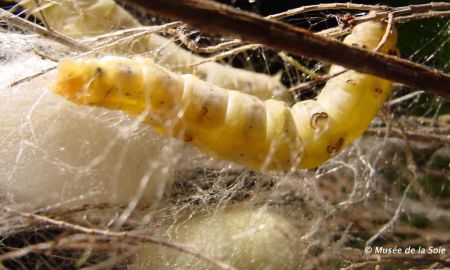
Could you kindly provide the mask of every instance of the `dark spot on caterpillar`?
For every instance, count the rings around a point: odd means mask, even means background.
[[[343,145],[344,141],[345,140],[341,137],[338,141],[334,146],[331,145],[327,146],[327,152],[332,155],[334,155],[340,150]]]
[[[214,88],[211,86],[210,85],[209,90],[212,92],[214,92]]]
[[[159,104],[162,105],[166,102],[164,101],[160,101]]]
[[[245,88],[248,89],[253,88],[253,87],[252,83],[248,81],[244,81]]]
[[[103,72],[104,72],[102,68],[101,67],[97,67],[96,70],[96,76],[98,76],[98,77],[102,76]]]
[[[106,90],[104,95],[103,99],[106,99],[110,93],[114,91],[115,90],[110,88]]]
[[[204,106],[201,108],[200,115],[202,115],[202,116],[207,114],[208,112],[208,108]]]
[[[312,115],[310,124],[313,129],[315,130],[319,128],[319,121],[327,119],[328,117],[327,113],[323,112],[319,112],[321,113],[316,113]]]
[[[354,80],[349,79],[345,82],[354,86],[358,85],[355,83],[357,82],[352,81]]]
[[[131,94],[128,92],[125,93],[126,96],[130,96]]]
[[[183,136],[183,140],[186,142],[191,142],[193,139],[192,134],[188,131],[186,131]]]
[[[380,88],[375,88],[374,91],[379,94],[382,94],[383,92],[384,91]]]
[[[242,157],[245,155],[242,153],[241,152],[239,156]]]
[[[399,55],[398,50],[393,49],[391,49],[386,52],[390,55],[397,56]]]
[[[351,46],[360,48],[365,49],[367,49],[367,46],[365,44],[361,44],[361,45],[356,43],[352,43]]]
[[[249,129],[252,129],[254,127],[251,125],[249,125]]]

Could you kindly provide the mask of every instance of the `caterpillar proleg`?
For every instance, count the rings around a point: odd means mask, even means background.
[[[161,133],[191,143],[207,153],[220,158],[233,161],[258,170],[288,170],[292,168],[313,168],[332,157],[362,134],[390,93],[391,82],[375,76],[349,71],[330,79],[316,99],[300,102],[291,107],[282,102],[270,99],[265,101],[244,93],[226,89],[207,83],[192,75],[177,75],[156,64],[151,59],[139,58],[131,59],[110,56],[99,59],[76,60],[68,59],[61,61],[58,69],[59,75],[54,91],[75,103],[99,106],[122,111],[132,115],[141,116],[145,122]],[[355,27],[352,33],[343,42],[372,50],[377,47],[385,32],[386,26],[380,22],[366,22]],[[385,53],[396,50],[396,33],[391,33],[381,49]],[[344,69],[338,66],[332,66],[329,72],[334,73]]]
[[[153,52],[154,61],[178,72],[187,73],[192,73],[209,82],[225,88],[238,90],[265,99],[273,98],[288,102],[292,102],[292,96],[279,80],[279,76],[272,76],[231,67],[214,62],[208,62],[193,66],[192,64],[202,62],[203,58],[181,48],[171,40],[156,34],[151,34],[133,41],[131,44],[127,43],[122,46],[115,47],[111,52],[130,55]],[[51,28],[72,37],[77,38],[102,34],[121,29],[138,27],[142,25],[124,9],[111,0],[53,0],[49,1],[40,1],[40,5],[46,8],[38,8],[44,15],[47,22]],[[36,6],[36,2],[32,0],[23,0],[18,2],[32,12]],[[40,18],[40,12],[31,13]]]

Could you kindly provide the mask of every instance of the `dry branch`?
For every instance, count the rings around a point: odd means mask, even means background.
[[[217,269],[228,270],[235,270],[235,268],[231,266],[199,252],[190,247],[183,244],[155,238],[155,237],[144,235],[140,235],[129,232],[118,232],[92,228],[57,220],[44,216],[32,213],[22,212],[8,208],[3,209],[9,213],[13,213],[31,220],[44,224],[51,225],[68,230],[93,235],[102,236],[110,238],[123,239],[127,238],[164,246],[185,253],[209,263]]]
[[[301,14],[301,13],[305,13],[313,11],[334,10],[364,10],[368,11],[377,10],[383,10],[388,11],[392,9],[389,6],[375,5],[356,4],[352,3],[332,3],[330,4],[321,4],[304,6],[268,16],[266,17],[270,19],[275,19],[277,20]]]
[[[269,20],[257,15],[231,8],[225,5],[214,3],[209,1],[195,0],[168,1],[162,0],[145,1],[139,0],[128,0],[126,1],[164,16],[182,20],[204,31],[217,34],[230,35],[254,42],[265,44],[275,49],[287,51],[291,53],[341,65],[361,72],[375,75],[413,87],[423,89],[446,98],[450,98],[450,92],[448,87],[450,83],[450,75],[410,61],[345,45],[340,42],[322,37],[311,32],[285,23]]]

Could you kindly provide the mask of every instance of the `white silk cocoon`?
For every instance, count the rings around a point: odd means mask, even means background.
[[[150,203],[163,195],[165,185],[172,180],[174,165],[177,161],[177,143],[156,134],[148,127],[139,123],[117,111],[75,105],[48,91],[53,78],[51,73],[13,87],[8,86],[13,82],[56,64],[47,60],[43,60],[31,51],[42,42],[47,45],[47,41],[36,41],[33,46],[27,46],[31,37],[11,34],[0,34],[0,40],[2,44],[0,70],[0,198],[17,206],[34,209],[60,207],[68,208],[77,207],[87,204],[126,204],[132,201]]]
[[[247,269],[251,270],[264,269],[298,269],[303,259],[298,247],[299,243],[292,239],[299,237],[299,230],[292,226],[286,218],[262,209],[255,209],[238,208],[227,210],[208,215],[194,217],[186,220],[181,219],[168,232],[170,240],[184,244],[203,254],[208,255],[218,260],[229,264],[237,269]],[[210,264],[191,255],[156,245],[146,245],[137,255],[130,269],[134,270],[167,269],[194,269],[198,270],[205,269],[214,269]]]

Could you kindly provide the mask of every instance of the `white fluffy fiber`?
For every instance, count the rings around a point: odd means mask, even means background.
[[[208,255],[227,263],[238,269],[298,269],[302,261],[302,255],[299,251],[299,244],[296,240],[299,235],[299,230],[292,226],[287,219],[282,216],[272,213],[264,209],[237,208],[223,211],[218,211],[213,214],[198,216],[188,219],[180,219],[168,232],[170,240],[185,244],[203,254]],[[193,269],[200,270],[213,268],[210,264],[188,254],[180,253],[175,250],[154,245],[148,245],[139,251],[130,269],[135,270],[162,269]]]
[[[107,203],[112,204],[125,204],[134,201],[149,203],[161,196],[167,183],[172,180],[174,164],[177,160],[177,144],[156,134],[149,128],[138,123],[118,112],[103,109],[74,105],[47,90],[52,86],[52,73],[13,87],[8,87],[10,83],[46,68],[55,64],[36,55],[33,51],[41,43],[42,48],[56,45],[42,41],[30,42],[34,37],[0,33],[1,51],[0,78],[0,198],[18,206],[34,209],[42,208],[67,207],[71,208],[89,204]]]

